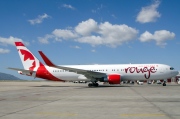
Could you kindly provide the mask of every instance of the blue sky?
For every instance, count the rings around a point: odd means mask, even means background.
[[[26,78],[28,77],[23,77],[16,72],[5,69],[8,67],[12,67],[23,68],[19,56],[15,47],[14,46],[14,41],[23,41],[38,59],[42,60],[38,53],[38,50],[42,50],[54,62],[59,65],[78,64],[113,64],[136,63],[158,63],[167,64],[175,67],[175,69],[180,70],[180,56],[178,52],[180,49],[180,38],[179,34],[180,30],[180,14],[179,0],[140,0],[136,1],[132,0],[56,0],[31,0],[27,1],[21,0],[2,0],[0,3],[0,57],[1,61],[0,72],[9,73],[21,78]]]

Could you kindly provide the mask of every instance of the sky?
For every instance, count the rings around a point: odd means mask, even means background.
[[[120,0],[30,0],[26,1],[22,0],[0,0],[0,59],[1,63],[0,68],[0,72],[9,73],[22,79],[29,79],[28,77],[24,77],[20,75],[15,71],[8,70],[7,67],[23,68],[22,64],[14,44],[15,41],[22,41],[27,47],[38,59],[44,63],[39,54],[38,53],[39,50],[43,51],[55,64],[62,65],[85,64],[123,64],[136,63],[140,64],[145,63],[157,63],[166,64],[172,66],[177,70],[180,70],[180,56],[178,52],[180,51],[180,14],[179,0]]]

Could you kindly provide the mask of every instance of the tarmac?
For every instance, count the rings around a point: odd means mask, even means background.
[[[180,119],[180,85],[176,84],[168,84],[165,86],[155,84],[149,85],[148,84],[140,85],[134,84],[136,85],[127,84],[111,86],[113,85],[102,85],[102,84],[98,87],[90,88],[85,84],[64,83],[56,82],[47,82],[43,81],[41,82],[0,82],[0,119],[95,119],[159,119]]]

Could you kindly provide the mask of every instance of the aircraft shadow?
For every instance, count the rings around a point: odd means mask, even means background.
[[[109,85],[100,85],[97,87],[90,87],[86,86],[80,87],[77,89],[88,88],[92,89],[103,88],[110,88],[114,87],[118,88],[129,87],[133,87],[131,86],[126,86],[128,85],[125,86],[121,85],[117,86]]]
[[[74,87],[72,86],[57,86],[45,85],[41,85],[39,86],[30,86],[33,87]]]
[[[126,87],[132,87],[133,85],[132,86],[122,85],[114,85],[116,86],[110,85],[100,85],[97,87],[93,87],[83,86],[85,85],[81,86],[59,86],[45,85],[40,85],[38,86],[29,86],[32,87],[72,87],[85,88],[104,88],[117,87],[121,87],[119,88]]]

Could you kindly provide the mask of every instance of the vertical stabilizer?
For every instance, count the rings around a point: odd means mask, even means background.
[[[24,67],[24,69],[29,70],[36,71],[37,70],[39,66],[43,66],[43,64],[32,54],[30,50],[28,50],[22,42],[15,42],[16,47],[18,51],[20,58]]]

